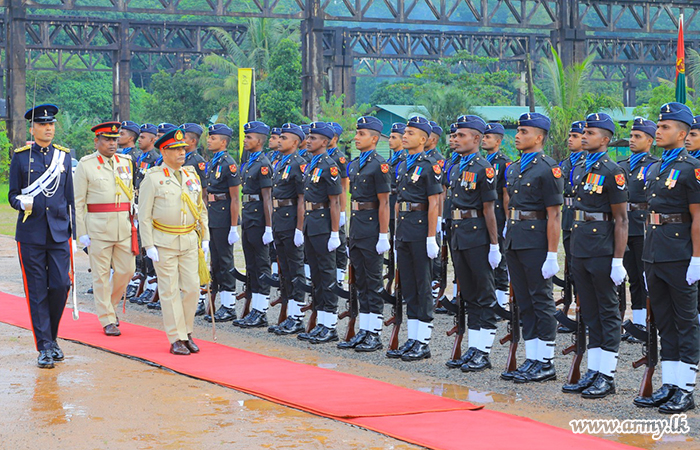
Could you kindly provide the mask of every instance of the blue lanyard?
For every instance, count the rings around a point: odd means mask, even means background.
[[[569,157],[570,163],[572,166],[572,170],[573,172],[573,167],[578,160],[580,159],[582,154],[583,154],[583,151],[578,151],[580,152],[575,152],[571,153]]]
[[[126,155],[130,154],[133,149],[133,147],[127,147],[129,148],[124,148],[121,153],[122,155]]]
[[[641,152],[639,153],[635,153],[630,156],[630,172],[634,171],[637,166],[639,163],[647,154],[646,152]]]
[[[361,169],[366,163],[368,158],[373,154],[374,150],[370,150],[370,151],[361,152],[360,154],[359,161],[359,168]]]
[[[452,169],[460,160],[461,156],[457,153],[456,152],[452,154],[452,159],[451,163],[446,172],[446,179],[448,186],[450,183],[450,174]]]
[[[260,151],[256,152],[250,153],[249,158],[247,162],[247,166],[250,168],[255,161],[259,158],[262,153],[262,151]]]
[[[525,153],[521,156],[520,163],[520,173],[526,172],[524,171],[528,168],[529,168],[530,163],[541,153],[539,152],[533,152],[529,153]]]
[[[406,152],[403,148],[402,150],[396,151],[393,153],[390,159],[389,163],[392,165],[394,165],[397,160]]]
[[[489,154],[487,152],[486,157],[487,161],[491,164],[492,164],[492,162],[495,158],[497,156],[498,152],[493,152],[495,153]]]
[[[420,153],[417,153],[413,154],[409,154],[406,159],[407,169],[407,171],[411,169],[411,168],[417,161],[420,155]]]
[[[320,160],[322,156],[322,154],[314,155],[311,161],[308,165],[306,169],[305,173],[312,171]]]
[[[602,152],[590,153],[586,155],[586,159],[585,166],[586,172],[589,172],[592,167],[606,152],[604,151]]]
[[[676,159],[680,153],[684,148],[683,147],[677,148],[669,150],[664,150],[662,154],[662,161],[661,168],[659,173],[662,173],[672,162],[676,160]]]
[[[290,153],[290,154],[282,156],[275,164],[274,169],[276,170],[279,164],[283,165],[290,159],[293,154],[294,153]]]
[[[334,156],[332,155],[336,152],[337,148],[338,147],[335,147],[327,150],[327,154],[330,156]]]
[[[690,150],[689,155],[697,159],[700,158],[700,150],[696,150],[695,151],[691,151]]]
[[[476,153],[473,153],[462,157],[459,168],[460,172],[464,172],[471,161],[476,155]]]

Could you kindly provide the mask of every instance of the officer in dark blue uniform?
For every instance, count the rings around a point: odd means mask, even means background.
[[[15,150],[10,166],[8,199],[11,206],[19,212],[16,227],[16,239],[36,347],[39,352],[37,363],[40,368],[54,368],[54,361],[63,361],[64,355],[57,343],[58,330],[71,284],[69,273],[71,265],[71,239],[74,227],[75,213],[73,193],[72,162],[69,149],[52,144],[58,107],[50,104],[42,104],[26,112],[25,119],[29,120],[34,143]]]
[[[555,307],[552,290],[552,276],[558,272],[557,253],[560,231],[560,213],[563,200],[563,177],[556,161],[543,153],[543,145],[550,127],[550,119],[539,113],[526,113],[520,116],[515,142],[517,149],[522,152],[521,160],[508,166],[506,178],[509,197],[509,208],[506,229],[506,257],[514,296],[519,305],[522,323],[522,332],[526,349],[526,361],[515,371],[501,373],[502,378],[520,383],[545,381],[555,379],[556,375],[553,363],[556,330]]]
[[[402,139],[406,124],[402,122],[397,122],[392,125],[389,137],[389,147],[392,153],[388,162],[390,169],[391,187],[391,191],[389,199],[390,213],[389,231],[390,235],[390,242],[394,242],[395,228],[395,207],[397,196],[397,180],[398,168],[401,162],[405,161],[407,153],[403,148]]]
[[[201,136],[203,132],[203,128],[199,125],[195,123],[184,123],[179,128],[185,131],[184,140],[187,144],[186,151],[186,158],[183,166],[193,166],[201,181],[206,179],[206,161],[203,156],[199,147],[198,147]],[[206,196],[206,190],[202,193]]]
[[[298,154],[309,162],[311,161],[312,155],[308,151],[308,138],[310,131],[310,124],[301,124],[300,126],[306,137],[299,146]]]
[[[212,155],[206,174],[206,183],[203,183],[207,190],[209,229],[211,242],[211,291],[219,293],[221,307],[215,312],[214,320],[218,322],[234,321],[237,317],[235,309],[236,293],[235,279],[232,272],[234,267],[233,246],[239,239],[237,228],[239,213],[240,186],[241,180],[237,166],[227,150],[232,138],[233,130],[224,124],[215,124],[208,127],[207,149]],[[211,322],[212,318],[208,315],[204,315],[205,320]]]
[[[430,136],[426,144],[425,149],[426,156],[435,164],[439,164],[443,170],[440,176],[440,181],[443,186],[443,191],[440,197],[438,216],[438,221],[436,227],[436,238],[439,246],[441,244],[442,232],[444,223],[443,210],[446,194],[446,190],[444,186],[444,177],[445,157],[439,152],[438,147],[439,142],[444,130],[434,121],[430,121],[431,129]],[[432,262],[431,268],[432,290],[434,297],[437,293],[437,286],[438,278],[441,272],[441,258],[435,258]]]
[[[661,345],[662,386],[649,397],[638,397],[633,401],[638,407],[658,407],[661,413],[672,414],[681,413],[695,407],[693,395],[700,358],[700,326],[697,319],[698,302],[697,283],[700,278],[700,234],[698,224],[700,220],[700,162],[689,156],[683,145],[692,123],[692,113],[686,105],[674,102],[662,105],[657,125],[656,144],[665,149],[659,162],[653,163],[646,174],[646,193],[649,213],[643,255],[647,285],[651,307],[659,333]]]
[[[456,142],[457,124],[453,122],[450,126],[450,132],[448,140],[448,145],[451,152],[451,156],[443,161],[443,188],[445,192],[444,200],[442,210],[446,212],[443,218],[442,234],[441,239],[445,239],[451,256],[452,250],[451,244],[452,240],[451,235],[452,220],[449,212],[452,208],[451,203],[451,184],[450,173],[453,167],[459,166],[461,155],[456,150]],[[453,301],[456,301],[458,291],[456,275],[453,281]],[[437,307],[434,313],[449,313],[444,307]]]
[[[141,130],[140,126],[136,123],[132,121],[122,121],[120,129],[118,143],[119,152],[124,155],[129,155],[132,161],[136,161],[141,154],[141,150],[137,147],[136,143],[138,140]],[[134,172],[135,177],[136,172]]]
[[[690,156],[696,159],[700,160],[700,115],[694,117],[690,132],[686,138],[685,145],[687,151]],[[700,323],[700,290],[699,288],[698,303],[698,319]]]
[[[400,358],[405,361],[414,361],[431,357],[429,343],[433,326],[433,304],[431,292],[431,260],[438,256],[439,248],[435,238],[442,191],[442,166],[426,155],[424,149],[433,128],[425,118],[415,116],[408,121],[403,138],[403,147],[409,152],[405,162],[400,164],[398,176],[398,194],[396,206],[396,224],[395,247],[402,291],[406,305],[408,339],[400,348],[386,352],[388,358]]]
[[[339,227],[340,213],[339,197],[342,193],[339,168],[327,153],[327,148],[334,135],[333,127],[324,122],[313,122],[310,126],[310,133],[307,138],[309,151],[313,157],[304,169],[305,209],[304,232],[305,251],[309,266],[313,289],[314,307],[317,313],[317,326],[308,333],[301,333],[297,337],[315,344],[337,341],[338,337],[336,329],[337,321],[337,295],[330,289],[335,280],[336,264],[335,251],[340,245]]]
[[[333,160],[339,168],[341,179],[341,185],[343,189],[343,193],[340,198],[340,217],[339,228],[341,244],[336,251],[336,280],[338,284],[342,284],[345,277],[345,269],[348,264],[346,230],[346,212],[347,194],[349,191],[349,181],[347,169],[348,162],[345,156],[337,147],[339,139],[344,130],[337,122],[328,122],[334,132],[334,136],[329,145],[328,154]]]
[[[628,274],[630,286],[632,317],[633,322],[642,329],[646,329],[646,305],[647,293],[644,281],[644,267],[642,259],[647,213],[647,206],[644,177],[650,166],[659,159],[649,153],[655,137],[656,129],[656,123],[640,117],[636,117],[632,125],[629,141],[631,154],[630,158],[620,162],[619,166],[624,170],[628,185],[628,214],[629,226],[627,248],[623,261],[624,266]],[[642,342],[629,335],[623,335],[622,339],[631,342]]]
[[[281,127],[271,127],[270,136],[268,142],[266,154],[273,168],[273,178],[274,176],[274,169],[275,163],[280,159],[280,152],[278,148],[279,139],[281,135]],[[278,274],[278,265],[277,261],[278,257],[274,241],[269,247],[269,256],[271,264],[271,274]]]

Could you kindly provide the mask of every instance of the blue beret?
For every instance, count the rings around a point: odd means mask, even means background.
[[[333,130],[334,134],[340,136],[343,132],[344,130],[341,125],[335,122],[328,122],[328,124]]]
[[[437,123],[433,121],[429,121],[429,123],[432,129],[431,132],[436,134],[439,136],[441,136],[443,132],[443,130]]]
[[[157,134],[158,130],[156,125],[150,123],[146,123],[142,125],[141,124],[140,131],[141,134],[145,133],[149,133],[155,135]]]
[[[430,123],[425,117],[415,116],[410,118],[406,125],[408,127],[416,128],[426,133],[428,138],[433,131],[433,128]]]
[[[391,127],[391,133],[397,133],[402,134],[405,132],[406,124],[401,122],[396,122],[398,123],[393,123]]]
[[[209,135],[221,135],[226,136],[230,138],[232,137],[233,133],[232,129],[226,125],[222,123],[216,123],[208,127],[208,131]]]
[[[454,134],[455,133],[457,129],[457,125],[456,123],[452,123],[451,125],[450,123],[450,134]]]
[[[277,128],[280,130],[280,134],[284,133],[288,133],[293,134],[299,137],[300,141],[303,141],[306,137],[306,136],[303,130],[300,126],[293,123],[284,123],[281,128]]]
[[[159,123],[157,127],[158,133],[166,133],[173,130],[177,128],[174,124],[168,123]]]
[[[203,128],[199,125],[195,123],[185,123],[180,126],[181,130],[182,129],[186,132],[193,133],[199,136],[203,135]]]
[[[309,134],[316,134],[321,135],[328,138],[328,139],[332,139],[335,135],[335,131],[332,126],[328,123],[324,122],[312,122],[309,126]]]
[[[655,135],[657,127],[653,121],[645,119],[641,117],[635,117],[631,130],[641,131],[655,138]],[[700,128],[700,116],[697,116],[698,118],[697,128]],[[691,128],[695,128],[695,118],[694,122]]]
[[[283,130],[279,127],[274,127],[272,128],[271,129],[271,135],[277,135],[277,136],[281,135],[282,131]]]
[[[50,104],[42,104],[30,109],[26,111],[25,115],[25,119],[31,121],[38,123],[52,123],[56,122],[55,115],[58,113],[59,109],[56,105]]]
[[[363,116],[357,119],[357,130],[363,129],[367,129],[376,131],[381,133],[383,129],[383,125],[382,121],[375,117],[371,116]]]
[[[540,113],[534,112],[522,114],[519,119],[518,124],[520,126],[532,127],[541,129],[549,133],[551,123],[550,119],[546,116]]]
[[[270,127],[263,122],[259,121],[252,121],[244,124],[244,134],[252,133],[256,133],[265,135],[269,135],[270,131]]]
[[[456,124],[457,128],[460,129],[469,128],[477,131],[483,134],[486,128],[486,124],[484,120],[480,117],[473,115],[463,115],[458,117]]]
[[[684,104],[677,102],[670,102],[661,106],[659,117],[658,121],[665,120],[673,120],[685,123],[690,126],[693,121],[693,115],[689,107]]]
[[[141,132],[141,127],[136,123],[132,121],[123,121],[121,124],[121,129],[124,129],[130,131],[134,133],[138,136]]]
[[[310,130],[310,125],[308,124],[301,124],[300,126],[306,137],[307,135],[308,137]]]
[[[586,128],[596,128],[603,129],[609,131],[614,134],[615,132],[615,124],[612,118],[608,114],[602,113],[592,113],[587,116],[586,121]]]
[[[694,116],[693,121],[693,122],[691,125],[691,129],[700,129],[700,115],[696,116]]]
[[[583,134],[584,129],[586,125],[586,121],[576,121],[571,124],[570,132],[573,133]]]

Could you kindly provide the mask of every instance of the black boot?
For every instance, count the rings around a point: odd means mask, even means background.
[[[37,364],[39,368],[54,368],[54,361],[52,355],[52,350],[39,350],[39,355],[37,360]]]
[[[54,361],[63,361],[64,359],[64,354],[63,352],[58,345],[57,341],[53,341],[52,343],[51,354]]]
[[[645,343],[645,342],[631,335],[625,340],[629,343],[637,344],[641,344]],[[640,325],[636,325],[639,329],[646,333],[646,326]]]
[[[161,310],[161,308],[160,301],[156,301],[147,304],[147,308],[150,309],[157,310]]]
[[[562,392],[567,393],[575,394],[579,394],[592,385],[599,372],[589,369],[580,379],[577,383],[568,383],[562,386]]]
[[[404,353],[401,357],[402,361],[416,361],[430,358],[431,354],[429,346],[427,343],[423,343],[419,341],[415,341],[415,343],[411,349]]]
[[[509,381],[514,379],[515,375],[520,374],[527,372],[532,368],[536,361],[532,359],[526,359],[516,370],[503,372],[500,374],[501,378],[505,380],[509,380]]]
[[[633,403],[639,407],[658,407],[669,401],[674,395],[678,389],[677,386],[669,384],[664,384],[649,397],[645,397],[639,396],[634,399]]]
[[[217,323],[220,322],[227,322],[232,321],[237,319],[237,314],[235,308],[231,306],[231,308],[221,305],[214,315],[214,319]],[[205,315],[204,319],[208,322],[212,322],[212,319],[210,315]]]
[[[145,289],[142,294],[138,297],[136,297],[136,303],[140,305],[142,305],[151,303],[156,293],[154,289]]]
[[[314,337],[321,333],[324,327],[323,325],[319,324],[318,324],[309,332],[304,332],[297,335],[297,339],[305,341],[309,341]]]
[[[266,313],[252,308],[251,313],[238,325],[242,328],[256,328],[267,327],[268,323]]]
[[[368,334],[368,330],[360,330],[354,337],[347,341],[340,342],[337,346],[337,348],[342,349],[350,349],[354,348],[362,342]]]
[[[401,358],[401,356],[412,348],[416,341],[412,339],[408,339],[403,345],[396,349],[387,351],[386,356],[391,359],[396,359]]]
[[[530,370],[520,374],[516,374],[512,380],[516,383],[541,382],[557,379],[554,365],[550,362],[546,363],[537,360]]]
[[[277,335],[290,335],[303,332],[304,330],[304,326],[302,321],[289,316],[286,320],[275,329],[274,332]]]
[[[483,351],[477,349],[475,353],[471,359],[459,368],[463,372],[477,372],[482,371],[486,369],[490,369],[492,366],[489,358],[489,354]]]
[[[374,332],[367,332],[366,336],[362,342],[355,347],[355,352],[373,352],[382,349],[383,347],[379,334]]]
[[[682,389],[678,388],[672,397],[665,403],[659,407],[658,412],[665,414],[679,414],[695,408],[693,393]]]
[[[205,302],[201,301],[197,303],[199,304],[198,305],[195,314],[195,316],[200,316],[204,315],[206,311],[206,307]],[[211,318],[208,314],[207,317]]]
[[[331,342],[338,341],[339,339],[336,329],[327,327],[324,326],[322,330],[316,336],[312,337],[309,341],[313,344],[319,344]]]
[[[582,397],[591,399],[602,398],[615,393],[615,385],[613,377],[604,374],[599,372],[590,387],[589,387],[582,391],[581,395]]]
[[[468,349],[459,359],[449,360],[445,363],[448,368],[459,368],[465,364],[469,362],[476,352],[478,350],[474,347],[469,347]]]
[[[560,324],[557,329],[557,333],[565,334],[570,333],[574,333],[575,331],[575,330],[568,327],[566,325]]]

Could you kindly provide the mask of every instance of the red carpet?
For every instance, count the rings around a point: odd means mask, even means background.
[[[202,340],[196,340],[202,352],[185,358],[168,353],[167,339],[162,331],[122,322],[120,328],[124,334],[120,338],[106,337],[94,315],[82,312],[79,321],[72,321],[71,310],[66,310],[60,329],[60,337],[119,354],[143,359],[192,377],[208,381],[315,414],[350,423],[426,447],[443,449],[476,448],[513,448],[514,436],[520,448],[583,450],[593,447],[597,449],[618,449],[630,447],[593,437],[574,434],[568,431],[523,418],[486,410],[469,403],[424,393],[378,381],[254,353]],[[0,293],[0,321],[27,329],[31,326],[25,298]]]

